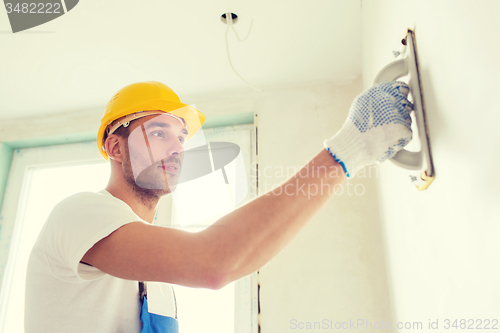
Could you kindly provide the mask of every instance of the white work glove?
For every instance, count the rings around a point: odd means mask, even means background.
[[[352,177],[363,167],[377,162],[381,163],[387,159],[393,157],[397,152],[408,144],[412,137],[410,112],[413,106],[406,98],[410,90],[406,83],[396,81],[387,83],[377,84],[358,95],[352,104],[346,121],[340,130],[331,138],[324,141],[324,146],[338,163],[342,165],[348,177]]]

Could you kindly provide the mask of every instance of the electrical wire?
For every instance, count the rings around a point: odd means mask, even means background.
[[[236,36],[239,41],[242,42],[246,40],[248,38],[252,28],[253,24],[253,19],[252,19],[247,35],[244,39],[240,39],[237,32],[234,27],[234,24],[232,22],[232,16],[230,13],[230,25]],[[229,14],[226,14],[226,18],[228,15]]]
[[[238,77],[249,86],[254,89],[260,92],[262,92],[262,90],[245,80],[237,71],[233,65],[231,59],[229,49],[228,37],[228,33],[230,28],[231,27],[235,34],[238,40],[241,42],[247,39],[250,33],[252,27],[253,21],[253,19],[246,37],[242,40],[239,37],[235,29],[234,28],[232,20],[232,14],[228,12],[229,13],[226,13],[227,26],[225,35],[226,49],[229,63],[231,67]]]

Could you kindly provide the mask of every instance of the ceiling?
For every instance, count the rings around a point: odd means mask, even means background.
[[[327,81],[344,84],[359,76],[361,71],[361,0],[314,0],[310,1],[286,0],[219,1],[191,0],[177,1],[155,0],[83,0],[70,11],[54,20],[22,32],[12,33],[6,13],[0,10],[0,119],[73,111],[104,107],[109,99],[118,89],[132,82],[151,80],[161,81],[172,87],[181,97],[201,95],[239,89],[251,89],[232,70],[228,61],[225,41],[226,25],[219,20],[222,13],[230,11],[239,15],[234,27],[242,39],[251,28],[248,38],[240,43],[231,30],[228,35],[229,50],[234,68],[249,82],[265,91],[273,87]]]

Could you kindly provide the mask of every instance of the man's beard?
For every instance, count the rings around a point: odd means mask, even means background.
[[[170,186],[168,181],[166,172],[162,169],[162,175],[158,176],[158,168],[161,162],[153,164],[140,172],[136,179],[132,167],[130,153],[129,154],[128,144],[125,150],[125,158],[123,165],[124,177],[129,188],[131,188],[136,198],[143,203],[157,203],[161,197],[171,193],[171,192],[175,190],[177,179],[172,179]]]

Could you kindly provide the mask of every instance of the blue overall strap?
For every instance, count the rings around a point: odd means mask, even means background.
[[[139,291],[141,303],[142,304],[140,318],[142,322],[142,328],[141,333],[179,333],[178,325],[178,321],[174,318],[160,315],[152,313],[149,313],[148,308],[147,295],[147,291],[145,283],[139,282]]]
[[[141,320],[143,325],[141,333],[179,333],[178,325],[178,321],[171,317],[163,316],[148,312],[147,297],[144,297],[141,310]]]

